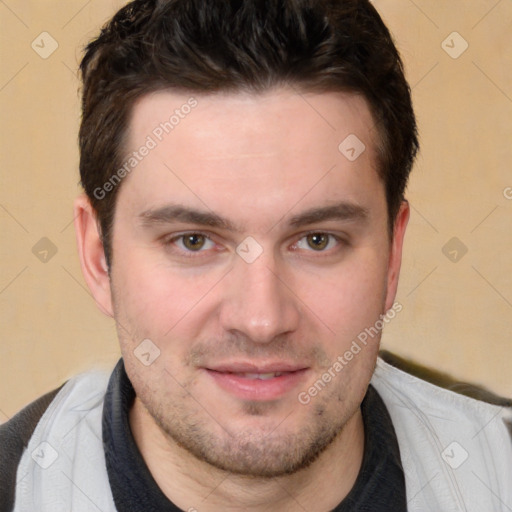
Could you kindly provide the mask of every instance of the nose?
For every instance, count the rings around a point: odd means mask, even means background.
[[[298,327],[301,316],[299,308],[300,300],[293,294],[293,283],[277,266],[273,257],[266,257],[262,255],[254,262],[248,263],[238,258],[232,271],[227,276],[220,316],[221,328],[233,334],[242,335],[254,342],[260,344],[270,343],[279,336],[295,331]]]

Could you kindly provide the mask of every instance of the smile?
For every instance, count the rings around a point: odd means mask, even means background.
[[[288,372],[271,372],[269,373],[247,373],[237,374],[238,376],[249,379],[255,379],[266,380],[281,376]]]
[[[263,401],[276,400],[282,398],[302,384],[308,371],[307,367],[291,370],[259,371],[230,371],[227,369],[215,369],[204,368],[205,372],[213,382],[213,384],[225,393],[243,400],[250,400]]]

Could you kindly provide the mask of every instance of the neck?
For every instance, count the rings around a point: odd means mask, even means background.
[[[200,510],[204,512],[214,512],[230,510],[248,510],[260,512],[276,509],[285,512],[302,509],[322,512],[332,510],[343,500],[353,487],[361,466],[364,449],[364,429],[360,408],[349,420],[342,431],[331,444],[310,466],[293,474],[275,478],[259,478],[236,475],[223,471],[197,459],[170,439],[155,422],[137,397],[130,412],[130,425],[136,444],[157,484],[170,501],[184,510]]]

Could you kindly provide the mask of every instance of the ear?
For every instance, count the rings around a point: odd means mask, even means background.
[[[79,256],[83,275],[88,286],[98,307],[105,315],[113,317],[110,282],[103,245],[95,212],[92,207],[89,200],[85,195],[81,195],[75,200],[74,207],[74,222]]]
[[[402,251],[404,238],[410,214],[409,204],[407,200],[403,200],[394,223],[393,234],[393,238],[391,242],[390,253],[388,268],[386,304],[386,310],[391,308],[394,302],[396,296],[402,257]]]

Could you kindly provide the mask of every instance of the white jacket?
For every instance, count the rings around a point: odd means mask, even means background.
[[[510,512],[512,508],[512,441],[503,420],[512,421],[512,410],[471,399],[437,387],[399,370],[379,359],[372,383],[382,398],[391,416],[397,436],[405,475],[408,506],[409,512]],[[98,509],[104,512],[116,512],[108,479],[102,441],[102,408],[109,375],[97,372],[91,372],[72,379],[62,388],[41,418],[18,465],[15,512],[87,512]]]

